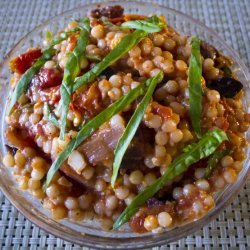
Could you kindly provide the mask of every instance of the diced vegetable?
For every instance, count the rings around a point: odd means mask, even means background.
[[[201,124],[202,102],[202,89],[201,85],[202,69],[201,61],[200,48],[200,41],[198,38],[194,37],[191,42],[191,54],[189,66],[189,97],[190,109],[189,111],[192,124],[194,130],[198,138],[202,137],[201,136]]]
[[[149,186],[142,192],[137,195],[132,202],[123,212],[116,221],[114,225],[113,224],[113,229],[117,229],[126,222],[136,213],[140,206],[144,204],[147,200],[156,194],[160,189],[166,185],[166,183],[172,180],[187,170],[189,166],[195,163],[201,159],[205,158],[212,154],[223,141],[227,140],[227,136],[225,132],[217,128],[209,132],[202,136],[200,140],[196,143],[192,144],[188,151],[178,156],[168,168],[164,175],[159,178],[153,184]]]
[[[158,84],[163,80],[163,72],[160,72],[160,73],[146,81],[146,85],[148,85],[149,86],[147,91],[145,95],[140,103],[137,107],[134,113],[129,121],[123,134],[119,140],[114,153],[115,154],[113,166],[113,173],[111,179],[111,184],[114,189],[114,187],[115,183],[122,160],[125,153],[138,128],[145,111],[150,100],[157,85]]]
[[[87,164],[82,154],[80,153],[76,150],[75,150],[69,155],[68,159],[68,163],[69,165],[76,173],[81,174],[82,170],[87,166]]]

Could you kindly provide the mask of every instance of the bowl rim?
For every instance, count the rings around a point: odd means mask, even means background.
[[[183,17],[194,23],[209,33],[217,37],[217,38],[223,45],[233,55],[243,72],[247,80],[250,81],[250,74],[247,67],[236,52],[213,30],[198,20],[182,12],[157,3],[151,3],[138,0],[133,1],[111,0],[112,1],[96,2],[75,7],[72,9],[60,13],[35,27],[21,38],[3,58],[0,63],[0,70],[5,65],[8,59],[12,57],[26,39],[31,34],[36,31],[65,15],[73,13],[77,10],[90,7],[105,6],[118,4],[122,6],[125,4],[141,4],[148,7],[152,6],[163,9]],[[178,240],[191,234],[203,227],[210,221],[215,218],[229,205],[245,184],[250,174],[250,168],[248,168],[247,172],[243,177],[237,189],[230,192],[225,201],[218,206],[216,206],[204,216],[200,218],[196,221],[185,224],[176,228],[183,229],[179,233],[175,240]],[[54,228],[52,233],[50,227],[46,222],[39,220],[36,216],[28,213],[26,209],[14,199],[8,189],[1,183],[0,184],[1,191],[10,202],[25,218],[33,223],[38,227],[55,236],[68,241],[84,246],[95,248],[94,241],[89,240],[85,241],[77,238],[76,236],[72,239],[71,235],[65,234],[59,230]],[[170,241],[164,237],[159,237],[156,242],[152,241],[148,242],[146,246],[128,246],[128,242],[125,241],[121,242],[120,239],[109,237],[105,237],[105,239],[110,239],[115,242],[108,242],[107,246],[98,245],[98,249],[116,249],[118,243],[121,245],[120,249],[140,249],[157,246],[169,243]],[[161,236],[167,236],[166,232],[161,234]],[[2,138],[3,136],[3,130],[0,131]],[[100,244],[107,244],[107,242],[100,242]],[[90,236],[95,238],[99,236],[93,236]],[[128,238],[123,238],[128,241]],[[85,237],[81,238],[85,240]]]

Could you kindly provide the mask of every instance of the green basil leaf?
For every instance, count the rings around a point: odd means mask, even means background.
[[[138,85],[139,86],[120,98],[103,111],[101,112],[91,120],[84,125],[77,134],[75,138],[74,137],[58,156],[51,166],[47,174],[46,181],[46,187],[49,185],[54,175],[58,170],[74,149],[80,145],[86,138],[103,124],[110,119],[114,115],[121,111],[127,106],[131,103],[137,98],[144,93],[145,89],[145,84]]]
[[[158,32],[162,30],[162,28],[166,26],[157,16],[152,16],[152,17],[146,20],[137,20],[129,21],[122,23],[121,27],[126,28],[133,29],[142,30],[146,32],[151,33]]]
[[[90,61],[99,62],[101,61],[101,56],[100,55],[90,54],[86,54],[86,56],[85,54],[86,58],[90,60]]]
[[[166,185],[166,183],[172,180],[187,170],[189,166],[195,163],[201,159],[205,158],[212,154],[223,141],[228,140],[226,133],[217,128],[212,131],[207,132],[206,134],[201,137],[201,139],[190,148],[190,150],[178,156],[168,168],[164,175],[157,179],[153,184],[149,186],[143,191],[137,195],[130,205],[126,208],[113,225],[113,229],[117,229],[131,218],[137,211],[147,200],[153,196],[162,188]]]
[[[202,69],[201,61],[200,46],[200,41],[198,38],[194,37],[191,42],[191,53],[189,65],[189,98],[190,108],[189,112],[193,128],[198,138],[202,137],[201,136],[201,125],[202,103],[202,89],[201,85]]]
[[[56,51],[53,49],[47,49],[47,50],[43,52],[42,56],[38,58],[34,64],[23,74],[16,86],[11,96],[10,104],[9,105],[9,111],[10,113],[12,109],[15,104],[19,99],[23,93],[25,93],[28,88],[31,81],[36,74],[39,70],[44,64],[44,63],[50,59],[54,56]]]
[[[50,41],[49,45],[42,50],[43,51],[47,50],[48,49],[53,47],[53,46],[58,44],[65,40],[71,35],[76,32],[81,30],[82,29],[79,25],[78,27],[76,27],[68,31],[60,33],[58,37],[56,37]]]
[[[231,150],[230,149],[226,149],[224,150],[218,150],[213,153],[213,155],[211,155],[208,161],[207,166],[205,172],[204,178],[208,178],[219,161],[225,156],[229,154]]]
[[[80,67],[82,59],[84,58],[85,54],[86,47],[89,41],[89,33],[84,27],[80,32],[76,47],[74,49],[71,54],[70,54],[65,66],[63,79],[62,84],[60,88],[60,94],[61,98],[60,101],[62,105],[61,116],[61,122],[60,139],[64,139],[67,121],[67,115],[70,102],[71,98],[72,90],[76,76],[80,73],[81,67]]]
[[[55,114],[52,110],[48,103],[44,103],[44,116],[45,120],[51,123],[57,127],[58,128],[60,128],[60,125]]]
[[[121,27],[126,28],[133,29],[142,30],[149,33],[152,33],[161,31],[161,27],[158,26],[152,23],[146,22],[148,21],[140,20],[137,20],[133,21],[129,21],[122,23]]]
[[[90,31],[90,19],[86,17],[78,19],[75,21],[79,22],[82,27],[89,33]]]
[[[90,70],[82,76],[77,79],[73,87],[73,91],[74,91],[86,84],[92,81],[103,71],[108,67],[118,60],[125,54],[142,40],[148,33],[144,31],[138,30],[137,30],[132,33],[125,36],[107,56],[103,58],[103,60],[97,64]]]
[[[160,72],[160,73],[146,81],[146,85],[148,85],[149,86],[147,91],[145,95],[133,114],[127,125],[125,130],[119,140],[116,146],[114,153],[113,172],[111,179],[111,185],[114,189],[115,182],[117,178],[118,172],[124,155],[140,124],[142,118],[150,100],[157,85],[158,84],[163,80],[163,72]]]

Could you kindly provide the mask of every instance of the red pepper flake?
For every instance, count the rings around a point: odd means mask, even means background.
[[[29,49],[26,53],[22,54],[17,57],[11,59],[9,63],[9,66],[12,71],[17,73],[22,74],[32,66],[36,59],[37,59],[42,56],[41,49],[37,48],[33,49]]]

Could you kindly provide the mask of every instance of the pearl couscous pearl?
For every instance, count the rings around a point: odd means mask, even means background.
[[[172,218],[169,213],[165,212],[162,212],[158,214],[158,222],[160,226],[165,227],[169,227],[172,223]]]
[[[104,27],[101,25],[96,25],[96,26],[92,28],[91,33],[91,35],[95,38],[99,39],[103,37],[104,35]]]

